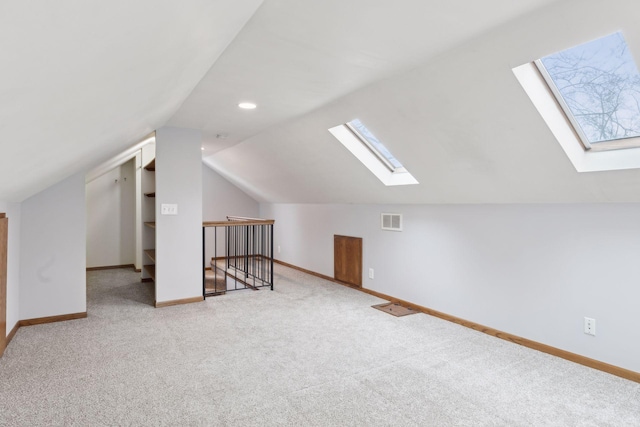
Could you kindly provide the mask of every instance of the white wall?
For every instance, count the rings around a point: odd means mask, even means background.
[[[86,255],[85,251],[86,237],[85,212],[85,177],[82,173],[74,175],[23,201],[21,208],[20,269],[20,319],[27,319],[75,313],[86,311]]]
[[[6,333],[8,335],[20,319],[19,314],[20,290],[20,235],[21,213],[21,205],[17,203],[0,202],[0,212],[6,213],[9,223],[7,247],[8,251],[7,258],[7,292]]]
[[[636,326],[637,303],[640,299],[640,204],[520,205],[310,205],[262,204],[261,216],[275,218],[274,241],[282,250],[277,259],[333,277],[333,234],[344,234],[363,238],[363,286],[370,289],[506,332],[638,372],[640,368],[640,341]],[[380,231],[380,212],[395,212],[404,214],[404,232]],[[583,319],[586,315],[597,320],[597,337],[583,334]],[[368,268],[375,268],[375,280],[367,279]]]
[[[135,228],[136,208],[136,184],[135,157],[92,181],[86,185],[87,233],[87,245],[86,249],[87,267],[99,267],[135,264],[136,234]]]
[[[245,193],[240,189],[203,163],[202,188],[203,192],[202,196],[203,208],[203,221],[213,221],[226,220],[226,216],[238,216],[251,217],[255,218],[259,216],[259,203]],[[207,227],[206,232],[206,248],[205,259],[210,260],[214,255],[214,247],[213,243],[214,237],[213,229]],[[224,232],[222,231],[218,236],[218,256],[224,256]]]
[[[162,302],[202,296],[202,276],[203,272],[202,249],[202,172],[201,133],[195,130],[166,127],[156,131],[156,170],[155,174],[156,194],[156,302]],[[160,215],[161,204],[176,204],[178,208],[178,215]]]

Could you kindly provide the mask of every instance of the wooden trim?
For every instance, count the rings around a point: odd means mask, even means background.
[[[141,278],[141,282],[144,283],[154,282],[155,281],[151,278]]]
[[[6,335],[7,331],[6,317],[7,303],[7,281],[8,259],[8,219],[4,212],[0,217],[0,356],[2,356],[6,347],[7,343]]]
[[[113,269],[130,268],[135,270],[135,265],[133,264],[127,264],[125,265],[104,266],[98,267],[88,267],[87,266],[86,271],[93,271],[108,270]]]
[[[20,327],[20,323],[18,320],[14,326],[7,336],[6,339],[6,346],[8,346],[12,339],[13,339],[17,332]]]
[[[204,296],[199,296],[197,297],[187,298],[183,299],[164,301],[160,302],[156,301],[155,303],[155,307],[158,308],[170,306],[200,302],[204,300]]]
[[[24,326],[30,326],[51,323],[70,320],[74,320],[83,318],[87,318],[87,312],[81,312],[70,314],[29,319],[27,319],[18,321],[6,337],[5,348],[6,348],[15,336],[20,328]]]
[[[601,371],[635,382],[640,383],[640,372],[636,372],[554,347],[521,337],[495,329],[422,306],[375,291],[369,289],[356,287],[339,281],[324,275],[307,270],[275,259],[274,262],[305,273],[345,286],[352,288],[391,302],[396,302],[413,309],[438,318],[455,323],[468,328],[535,350]]]
[[[144,222],[144,225],[151,228],[156,228],[156,223],[154,222]]]
[[[203,222],[202,227],[234,227],[243,226],[264,225],[270,225],[274,224],[275,220],[258,220],[246,221],[209,221]]]
[[[321,278],[325,280],[358,290],[366,291],[365,289],[351,284],[340,281],[332,277],[296,266],[279,260],[274,259],[273,262],[290,268],[313,276]]]
[[[29,326],[56,322],[86,318],[87,316],[87,312],[80,312],[76,313],[61,315],[44,317],[20,320],[19,323],[20,326]]]
[[[134,267],[135,272],[139,273],[143,270],[139,269],[135,269]]]

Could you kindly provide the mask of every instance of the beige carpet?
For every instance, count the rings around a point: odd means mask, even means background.
[[[265,426],[278,425],[307,426],[640,426],[640,385],[513,344],[422,314],[395,318],[370,307],[385,302],[375,297],[278,266],[274,291],[234,292],[199,303],[158,309],[151,307],[152,295],[149,285],[138,283],[137,274],[122,270],[88,272],[89,318],[80,320],[21,328],[0,362],[0,426]]]

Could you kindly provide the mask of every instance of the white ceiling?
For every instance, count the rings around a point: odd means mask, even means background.
[[[635,57],[640,58],[640,37],[634,18],[640,14],[640,4],[631,0],[503,0],[397,1],[333,0],[188,0],[179,2],[133,1],[85,1],[0,2],[0,200],[21,200],[71,174],[85,170],[126,149],[153,130],[165,125],[202,129],[205,141],[204,161],[259,201],[283,202],[452,203],[573,202],[640,201],[640,173],[636,170],[577,174],[513,76],[510,68],[570,46],[623,28]],[[411,187],[385,187],[329,134],[328,128],[359,116],[421,182]],[[257,110],[239,111],[236,103],[247,99],[258,103]]]
[[[623,29],[635,58],[640,58],[640,32],[635,18],[640,15],[640,3],[624,0],[567,0],[552,3],[498,25],[408,70],[401,71],[346,95],[293,120],[269,128],[232,147],[204,158],[206,162],[259,201],[297,203],[523,203],[640,202],[640,170],[577,173],[512,73],[512,68],[545,55]],[[421,184],[405,187],[386,187],[333,138],[326,129],[359,117],[409,170]]]
[[[0,1],[0,200],[19,201],[74,173],[80,172],[116,154],[167,122],[261,3],[261,0],[197,0],[161,2],[150,0],[77,1],[73,0]]]
[[[311,1],[289,0],[266,0],[229,47],[213,66],[169,122],[173,126],[202,129],[208,156],[277,124],[296,118],[366,85],[402,70],[414,67],[428,59],[499,24],[553,0],[486,0],[481,2],[469,0],[431,1],[417,0],[376,1],[366,0],[333,0]],[[238,110],[237,103],[245,100],[255,101],[260,107],[250,112]],[[228,138],[215,138],[222,134]]]

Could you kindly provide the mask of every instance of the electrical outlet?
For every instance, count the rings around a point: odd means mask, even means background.
[[[281,253],[281,247],[279,244],[277,247],[277,252],[280,253]]]
[[[596,334],[596,323],[595,319],[586,317],[584,319],[584,333],[590,335],[595,336]]]
[[[374,279],[374,270],[373,268],[369,268],[369,275],[368,273],[369,279]]]
[[[161,215],[178,215],[178,205],[176,204],[161,204]]]

